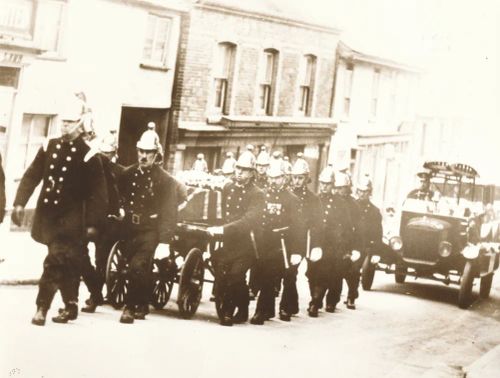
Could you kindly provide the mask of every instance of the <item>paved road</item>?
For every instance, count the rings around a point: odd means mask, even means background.
[[[118,323],[120,313],[107,306],[100,308],[96,314],[80,314],[78,320],[69,325],[59,325],[48,321],[45,327],[33,327],[29,321],[35,310],[36,286],[0,286],[0,336],[0,377],[199,377],[375,377],[461,377],[463,368],[500,343],[500,274],[495,278],[492,298],[475,302],[468,311],[461,310],[456,306],[457,288],[422,280],[401,285],[395,284],[392,276],[377,272],[372,292],[362,292],[355,312],[341,306],[335,314],[321,313],[318,319],[308,318],[305,311],[307,301],[305,280],[301,280],[301,313],[289,323],[273,320],[263,326],[243,325],[225,328],[218,325],[213,305],[208,299],[210,288],[205,286],[203,302],[193,320],[179,320],[175,303],[176,287],[172,299],[164,310],[152,313],[146,321],[137,321],[133,326]],[[49,315],[61,304],[58,298]]]

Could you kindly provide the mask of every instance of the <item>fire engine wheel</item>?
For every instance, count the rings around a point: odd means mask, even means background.
[[[122,252],[120,242],[116,242],[113,246],[108,257],[106,269],[106,277],[107,297],[110,304],[116,309],[120,309],[124,304],[126,295],[128,288],[128,281],[127,276],[128,268],[128,264]]]
[[[463,309],[465,309],[469,307],[472,301],[472,289],[474,277],[473,266],[471,262],[467,261],[464,268],[460,281],[460,286],[458,300],[458,306]]]
[[[494,273],[491,273],[481,278],[480,283],[480,297],[484,299],[488,298],[491,290]]]
[[[362,267],[362,286],[363,290],[367,291],[371,289],[373,283],[375,271],[375,265],[371,263],[371,255],[370,257],[369,255],[365,257]]]
[[[183,266],[180,273],[178,299],[177,297],[177,302],[180,314],[185,319],[189,319],[194,315],[199,305],[201,298],[204,279],[204,263],[202,253],[198,248],[193,248],[187,255]]]
[[[404,266],[397,264],[396,265],[395,278],[395,282],[400,284],[404,283],[406,278],[407,268]]]
[[[170,270],[170,264],[166,264],[163,260],[153,259],[153,290],[152,294],[151,303],[154,308],[158,310],[163,308],[166,304],[170,298],[174,282],[175,276],[172,276]],[[170,261],[168,258],[166,261]]]

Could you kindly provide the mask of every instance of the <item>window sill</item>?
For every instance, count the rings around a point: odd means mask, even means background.
[[[64,62],[68,59],[67,58],[59,55],[57,55],[57,53],[52,54],[52,53],[48,54],[43,54],[37,57],[38,60],[57,61]]]
[[[159,71],[166,72],[170,70],[170,68],[162,64],[158,63],[147,62],[143,62],[139,64],[140,68],[144,69],[153,70]]]

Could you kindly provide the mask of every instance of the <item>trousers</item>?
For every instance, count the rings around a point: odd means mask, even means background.
[[[125,303],[127,307],[141,306],[145,306],[149,304],[152,291],[152,261],[158,242],[158,236],[156,231],[148,230],[129,233],[128,238],[124,240],[122,245],[124,254],[128,260],[129,266],[129,284],[125,299]]]
[[[81,240],[58,239],[51,241],[48,245],[48,253],[43,264],[43,272],[39,282],[39,288],[36,303],[39,308],[49,309],[53,300],[55,293],[59,290],[64,303],[66,304],[78,302],[78,292],[83,256],[84,242]]]

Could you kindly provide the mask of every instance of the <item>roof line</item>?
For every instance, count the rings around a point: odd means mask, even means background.
[[[355,61],[365,62],[383,66],[395,68],[401,70],[418,73],[420,73],[423,71],[421,68],[378,56],[374,55],[367,54],[352,48],[342,41],[339,41],[338,46],[339,52],[341,57],[351,59]]]
[[[196,6],[215,11],[220,11],[240,15],[249,16],[260,19],[264,18],[271,21],[283,23],[325,32],[338,35],[341,33],[341,29],[333,27],[300,20],[288,17],[279,16],[267,13],[243,9],[236,7],[221,4],[208,0],[196,0]]]

